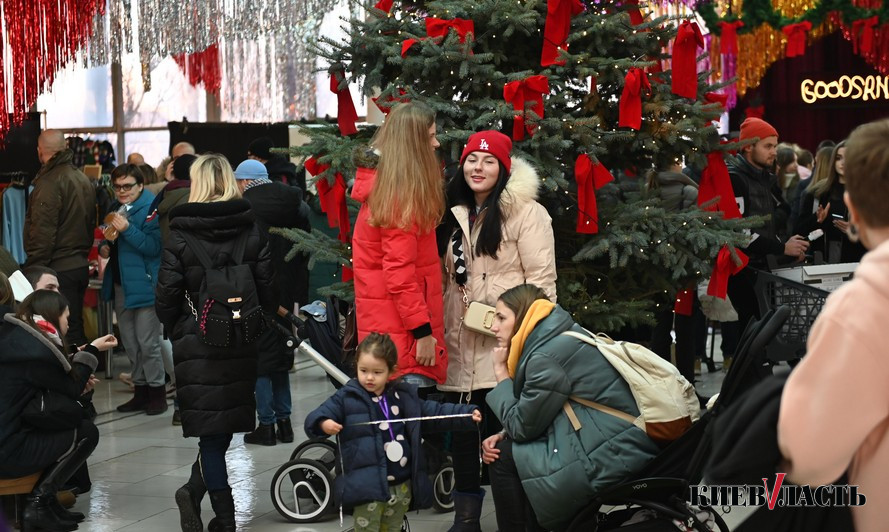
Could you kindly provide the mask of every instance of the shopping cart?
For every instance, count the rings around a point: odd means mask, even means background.
[[[758,271],[755,289],[760,314],[765,315],[768,311],[781,306],[788,306],[791,310],[791,314],[774,339],[766,348],[766,358],[772,362],[791,361],[798,360],[805,354],[808,335],[812,325],[820,312],[829,293],[825,291],[763,271]]]
[[[270,489],[273,505],[280,515],[289,521],[299,523],[314,522],[332,517],[337,513],[338,508],[334,499],[334,484],[336,475],[342,472],[336,443],[327,438],[314,438],[300,443],[291,454],[290,460],[281,466],[273,476]],[[451,459],[447,453],[424,442],[424,451],[433,487],[433,507],[440,512],[452,511],[454,506],[452,494],[455,482],[454,472]],[[304,320],[281,308],[279,314],[294,324],[297,331],[295,336],[282,327],[287,347],[295,350],[295,354],[301,354],[312,360],[326,372],[328,376],[340,386],[348,382],[349,376],[331,360],[333,352],[326,356],[314,348],[306,339],[311,337]]]

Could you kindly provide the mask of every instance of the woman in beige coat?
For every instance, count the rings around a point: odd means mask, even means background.
[[[460,171],[448,185],[449,202],[456,227],[449,240],[445,254],[446,284],[444,297],[445,309],[445,339],[449,355],[447,379],[439,388],[450,402],[485,405],[485,395],[497,385],[491,355],[497,339],[468,330],[462,322],[468,303],[476,301],[493,306],[504,291],[520,284],[531,283],[541,287],[552,301],[556,300],[556,269],[552,221],[545,208],[536,201],[540,182],[535,169],[524,160],[511,157],[512,143],[508,136],[495,131],[483,131],[471,135],[463,152]],[[453,433],[452,448],[455,472],[455,523],[451,531],[479,531],[479,519],[484,493],[479,476],[479,438],[474,434]],[[501,429],[496,417],[489,410],[481,427],[482,440]]]

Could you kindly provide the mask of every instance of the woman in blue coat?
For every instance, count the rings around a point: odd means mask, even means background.
[[[167,410],[164,367],[161,351],[161,324],[155,312],[155,290],[161,254],[160,231],[156,214],[150,209],[154,196],[152,192],[144,189],[144,177],[138,166],[124,163],[112,171],[111,180],[117,201],[114,212],[106,219],[105,240],[100,246],[100,255],[110,259],[104,276],[102,294],[104,299],[114,301],[123,343],[133,365],[132,372],[135,394],[131,400],[117,407],[120,412],[144,411],[149,415],[161,414]]]

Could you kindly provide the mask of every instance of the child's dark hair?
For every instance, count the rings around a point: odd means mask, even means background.
[[[368,335],[365,339],[361,341],[356,350],[356,364],[362,353],[367,353],[378,359],[385,361],[389,370],[394,371],[398,361],[398,355],[396,346],[388,334],[384,334],[373,332]]]

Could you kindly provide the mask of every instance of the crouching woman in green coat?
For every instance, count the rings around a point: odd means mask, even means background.
[[[584,333],[565,310],[546,299],[545,292],[533,285],[523,284],[504,292],[497,301],[494,327],[498,343],[493,356],[497,385],[487,396],[487,402],[502,423],[504,431],[483,441],[483,460],[490,465],[491,484],[499,529],[512,531],[557,530],[565,528],[574,516],[604,489],[627,480],[657,454],[659,448],[642,430],[619,418],[573,402],[568,403],[579,420],[581,428],[575,431],[565,411],[565,403],[572,396],[596,402],[636,416],[639,412],[628,385],[596,348],[562,332],[571,330]]]

